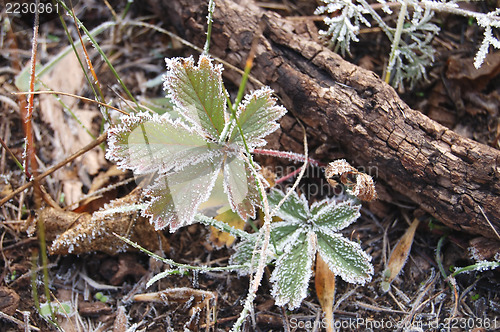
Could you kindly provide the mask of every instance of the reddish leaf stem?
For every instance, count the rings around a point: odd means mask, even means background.
[[[272,150],[268,149],[253,149],[253,153],[261,155],[273,156],[274,157],[289,159],[290,160],[299,162],[303,162],[305,161],[305,157],[304,155],[292,152]],[[327,165],[326,164],[311,158],[308,158],[308,163],[309,163],[314,166],[319,167],[324,167]]]
[[[285,158],[294,161],[301,162],[305,162],[305,156],[301,154],[291,152],[281,151],[266,149],[253,149],[253,153],[261,155],[274,156],[272,157]],[[276,180],[275,183],[278,184],[287,180],[299,174],[302,169],[302,166],[294,171]],[[326,164],[311,158],[308,158],[308,163],[314,166],[319,167],[326,167]]]
[[[275,184],[278,184],[287,180],[295,176],[300,173],[301,169],[302,171],[302,166],[300,167],[294,171],[276,180],[275,179]]]
[[[34,106],[34,95],[30,94],[27,99],[27,108],[21,108],[21,112],[23,120],[23,126],[25,134],[25,145],[24,168],[27,175],[30,178],[37,175],[37,161],[35,155],[35,151],[32,126],[32,118]],[[38,27],[38,15],[35,15],[35,19],[33,33],[32,48],[31,63],[30,80],[29,91],[31,92],[35,91],[35,72],[36,66]],[[29,173],[30,169],[32,174]]]

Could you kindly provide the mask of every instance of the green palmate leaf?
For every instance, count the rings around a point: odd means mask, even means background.
[[[235,253],[231,256],[230,261],[230,265],[245,265],[249,268],[240,270],[237,272],[241,275],[245,275],[251,273],[253,268],[257,268],[260,257],[260,251],[255,251],[255,249],[259,233],[252,233],[246,239],[235,246]],[[270,263],[276,256],[271,245],[268,248],[267,263]],[[253,266],[250,265],[253,261]],[[261,244],[261,240],[259,243]]]
[[[242,219],[246,220],[250,217],[255,217],[255,206],[260,206],[260,199],[253,175],[245,161],[238,156],[228,156],[225,161],[223,169],[224,171],[224,190],[228,197],[230,205],[232,210],[237,212]]]
[[[231,256],[230,261],[230,265],[237,265],[248,264],[252,261],[253,253],[255,246],[257,237],[253,235],[252,240],[246,240],[241,242],[235,246],[235,253]],[[241,275],[245,275],[250,273],[250,265],[248,265],[248,269],[237,271]],[[253,262],[258,263],[258,257],[255,257]],[[257,265],[255,264],[254,268]]]
[[[175,120],[179,118],[183,120],[185,119],[179,115],[178,109],[168,97],[158,97],[156,98],[145,98],[140,100],[141,106],[145,109],[151,110],[151,111],[160,115],[167,114],[170,119]],[[128,111],[134,111],[133,108]]]
[[[283,204],[281,205],[276,214],[279,217],[284,220],[291,222],[305,221],[309,219],[310,216],[308,203],[304,195],[299,197],[297,193],[293,192]],[[277,206],[281,200],[286,196],[281,190],[272,189],[268,196],[268,198],[270,205]]]
[[[315,240],[316,236],[312,232],[307,234],[303,233],[286,249],[285,253],[278,258],[275,268],[270,279],[273,284],[272,293],[277,305],[283,306],[288,303],[290,310],[298,307],[307,294],[307,290],[310,278],[312,274],[312,266],[316,251]]]
[[[295,241],[300,234],[302,230],[300,228],[301,223],[297,222],[296,223],[286,221],[282,222],[276,222],[271,225],[271,241],[277,250],[281,252],[288,243]]]
[[[361,206],[357,205],[353,205],[352,202],[345,202],[337,204],[328,204],[324,206],[319,210],[315,213],[311,220],[316,226],[322,228],[324,233],[335,232],[343,229],[355,221],[360,215],[359,211]]]
[[[156,229],[161,229],[169,225],[171,233],[175,231],[179,228],[190,224],[193,222],[196,212],[201,202],[205,201],[209,196],[221,167],[222,161],[222,156],[216,158],[187,166],[180,172],[165,175],[159,178],[155,184],[146,193],[151,199],[147,207],[144,212],[145,216],[150,216],[154,224]]]
[[[214,203],[231,207],[243,220],[255,216],[256,206],[260,206],[260,195],[255,183],[255,178],[243,156],[244,150],[239,136],[234,136],[235,141],[228,140],[227,136],[232,129],[226,109],[226,98],[221,77],[222,66],[212,64],[212,59],[205,55],[201,55],[196,67],[192,57],[185,59],[177,58],[166,61],[169,68],[164,85],[168,97],[173,103],[170,111],[161,116],[156,114],[140,113],[122,117],[122,123],[109,130],[109,147],[106,155],[108,159],[116,162],[120,168],[133,170],[136,175],[146,174],[155,182],[145,190],[150,201],[143,213],[151,218],[157,229],[163,228],[169,225],[171,231],[192,223],[198,208],[212,208]],[[244,130],[244,135],[248,135],[251,148],[258,145],[263,136],[278,128],[275,120],[282,116],[285,110],[275,105],[270,89],[262,89],[248,97],[239,113]],[[221,203],[219,195],[213,195],[215,201],[205,206],[199,206],[209,198],[219,174],[222,178],[221,185],[228,200]],[[154,178],[148,173],[157,173],[159,177]],[[173,121],[170,113],[179,118]]]
[[[276,99],[271,96],[272,90],[268,87],[264,87],[246,96],[245,100],[239,105],[237,114],[238,122],[241,127],[244,136],[248,145],[253,147],[265,145],[267,143],[262,138],[276,130],[280,126],[275,122],[286,113],[286,109],[276,105]],[[230,141],[242,143],[242,139],[240,133],[235,129],[231,135]]]
[[[274,249],[280,255],[284,252],[286,247],[296,242],[299,237],[304,233],[304,229],[300,223],[294,223],[286,221],[279,221],[281,222],[276,222],[271,225],[271,243]]]
[[[332,200],[328,199],[322,199],[324,200],[314,202],[310,207],[310,211],[311,215],[315,215],[315,214],[327,205],[332,203]]]
[[[340,234],[326,234],[318,231],[317,236],[318,251],[322,258],[328,265],[333,274],[340,275],[346,282],[363,284],[370,279],[373,272],[373,267],[370,262],[371,258],[364,252],[359,244],[346,239]]]
[[[213,140],[217,141],[224,128],[226,121],[226,98],[224,93],[221,75],[222,71],[222,65],[213,65],[211,59],[207,56],[201,55],[199,59],[198,66],[194,66],[194,61],[192,57],[186,58],[180,58],[166,59],[167,66],[169,70],[165,78],[164,87],[172,101],[181,109],[179,113],[199,131],[206,135]]]
[[[211,159],[214,155],[221,154],[216,145],[208,142],[197,133],[187,128],[181,122],[174,122],[166,117],[161,117],[155,114],[139,113],[122,117],[122,124],[109,130],[109,146],[106,156],[109,160],[115,161],[120,168],[133,170],[137,175],[156,171],[163,172],[182,169],[185,165]]]

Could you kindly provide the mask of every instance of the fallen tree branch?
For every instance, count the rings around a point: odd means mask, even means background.
[[[217,0],[212,33],[211,51],[216,56],[238,67],[242,67],[250,49],[253,37],[260,23],[264,25],[263,33],[259,39],[252,75],[275,90],[285,106],[309,127],[307,131],[312,140],[321,144],[339,144],[352,162],[358,165],[378,168],[379,177],[393,189],[409,198],[423,209],[450,227],[489,237],[495,237],[494,227],[500,231],[500,151],[461,136],[407,106],[392,88],[371,72],[344,61],[339,56],[313,40],[306,29],[273,13],[262,10],[249,1],[239,3],[229,0]],[[197,45],[203,45],[205,37],[206,2],[197,0],[163,0],[159,5],[162,12],[178,30],[181,36]],[[284,148],[292,150],[299,146],[291,124],[284,128],[279,141]],[[228,73],[228,78],[238,85],[239,77]],[[290,117],[282,121],[295,122]],[[483,210],[490,223],[483,217]]]

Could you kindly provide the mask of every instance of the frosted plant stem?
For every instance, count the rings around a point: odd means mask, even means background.
[[[425,8],[440,12],[445,12],[465,17],[472,17],[476,19],[476,20],[484,18],[489,18],[496,22],[500,22],[500,16],[491,16],[490,17],[491,13],[482,13],[464,9],[458,7],[452,3],[448,3],[429,1],[424,1],[420,3]]]
[[[292,161],[296,161],[301,162],[305,161],[306,157],[302,154],[286,151],[282,151],[267,149],[254,149],[251,151],[255,154],[270,156],[275,157],[288,159]],[[314,166],[319,167],[324,167],[327,165],[326,164],[314,159],[310,158],[308,158],[308,163]]]
[[[306,170],[308,162],[308,146],[306,133],[304,129],[304,163],[301,169],[301,171],[293,186],[275,208],[271,214],[270,211],[267,195],[255,169],[251,163],[250,166],[258,183],[258,186],[262,194],[262,198],[265,217],[264,218],[264,223],[261,229],[263,233],[264,237],[262,244],[257,270],[251,281],[250,288],[242,311],[238,319],[234,325],[231,331],[235,332],[240,330],[242,324],[251,309],[263,276],[267,260],[267,255],[270,239],[271,226],[272,217],[283,203],[292,193],[298,185]],[[257,239],[256,244],[256,249],[259,243]]]
[[[373,18],[388,37],[391,41],[394,33],[391,31],[395,30],[386,24],[386,23],[374,9],[373,7],[364,0],[358,0],[359,3],[363,5],[363,7],[367,9],[372,17]]]
[[[133,247],[145,253],[158,261],[171,266],[174,266],[180,270],[186,270],[206,272],[234,271],[246,267],[245,265],[232,265],[216,267],[202,266],[194,266],[192,265],[179,263],[171,259],[165,258],[158,255],[150,251],[136,243],[116,233],[112,233],[117,237],[124,242]],[[146,283],[148,287],[157,280],[162,278],[156,276]],[[173,272],[171,271],[165,271],[168,272]]]
[[[298,176],[292,187],[286,194],[280,202],[275,207],[271,213],[271,215],[275,215],[281,206],[295,190],[303,176],[305,172],[308,165],[308,149],[307,138],[305,130],[304,131],[304,135],[303,139],[304,147],[304,163]]]
[[[203,52],[203,54],[208,55],[211,36],[213,17],[213,15],[215,7],[215,2],[212,0],[210,0],[208,6],[208,10],[207,21],[208,25],[207,30],[207,36],[204,47]]]
[[[394,38],[392,42],[391,51],[387,68],[385,78],[385,82],[389,84],[393,66],[396,58],[396,54],[398,50],[404,23],[407,12],[407,0],[404,0],[401,6],[398,18],[396,30],[394,36]]]
[[[492,261],[483,261],[472,265],[461,268],[456,269],[447,279],[450,279],[461,273],[473,271],[483,271],[491,269],[495,269],[500,266],[500,262]]]
[[[264,214],[264,223],[261,229],[261,234],[263,233],[264,237],[260,251],[259,263],[255,274],[250,282],[250,288],[243,308],[238,319],[231,330],[233,332],[240,331],[241,326],[243,323],[252,307],[256,294],[261,282],[264,273],[264,269],[266,265],[268,248],[270,239],[270,227],[272,218],[271,217],[269,205],[266,192],[257,172],[250,162],[249,165],[256,179],[262,199]],[[258,246],[259,242],[257,239],[256,243],[256,247]],[[254,250],[254,256],[256,251]]]

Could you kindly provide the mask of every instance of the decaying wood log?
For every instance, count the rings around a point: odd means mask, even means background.
[[[358,165],[378,167],[379,178],[394,189],[409,198],[442,222],[452,228],[495,238],[494,226],[500,233],[500,155],[499,151],[461,136],[407,106],[392,88],[379,79],[374,73],[348,63],[310,37],[304,24],[298,24],[282,18],[278,14],[264,11],[257,7],[250,1],[216,0],[210,53],[242,69],[254,36],[258,36],[258,45],[252,75],[260,81],[273,88],[286,107],[294,113],[307,127],[308,134],[311,139],[325,144],[340,145],[347,154],[348,159]],[[207,9],[206,1],[194,0],[164,0],[161,4],[163,13],[177,29],[180,35],[197,45],[204,45]],[[290,125],[284,127],[280,142],[285,148],[292,149],[300,148],[300,137],[292,134],[293,121],[292,117],[283,119]],[[236,75],[231,77],[237,85],[239,80]]]

